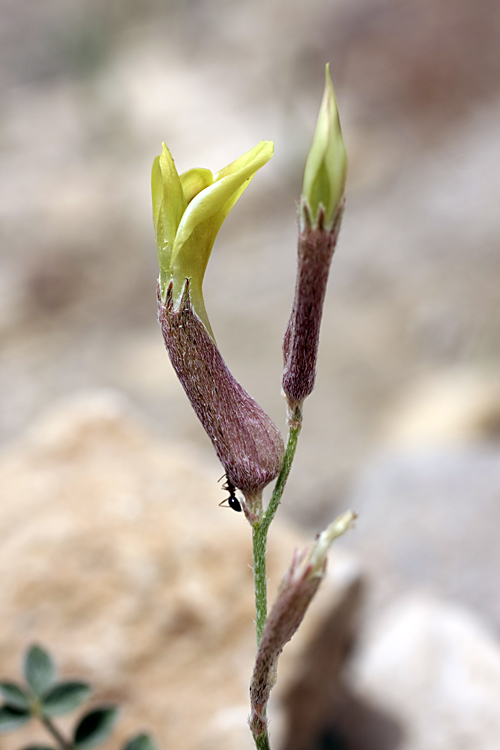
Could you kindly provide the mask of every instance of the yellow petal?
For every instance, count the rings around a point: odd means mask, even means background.
[[[172,254],[177,230],[184,212],[187,206],[187,202],[184,196],[181,182],[172,157],[166,145],[162,144],[162,154],[154,159],[152,171],[153,218],[157,245],[160,270],[160,284],[163,295],[170,277]]]
[[[210,254],[217,231],[230,210],[249,183],[256,172],[269,161],[273,154],[273,142],[263,141],[251,150],[219,172],[214,183],[202,191],[192,200],[183,216],[177,232],[172,258],[172,264],[177,271],[177,263],[183,263],[183,249],[191,235],[198,226],[220,212],[221,215],[215,225],[206,225],[204,234],[208,243],[202,252]],[[204,269],[208,260],[208,256],[204,262]],[[212,234],[216,225],[216,234]]]
[[[274,143],[271,141],[260,141],[257,145],[218,172],[214,176],[214,181],[217,181],[228,175],[236,172],[257,160],[263,159],[263,162],[261,166],[269,161],[273,155],[274,151]]]
[[[178,229],[171,259],[174,307],[180,303],[186,277],[191,279],[190,289],[193,308],[213,336],[204,305],[202,291],[202,282],[216,236],[226,216],[250,182],[256,172],[269,161],[273,154],[274,144],[268,141],[263,141],[248,152],[216,174],[217,180],[194,197],[185,211]]]
[[[210,170],[201,168],[193,168],[181,174],[180,178],[185,199],[188,205],[195,196],[207,187],[213,184],[214,180],[213,176]]]

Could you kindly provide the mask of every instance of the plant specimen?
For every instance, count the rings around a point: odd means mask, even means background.
[[[265,140],[214,175],[208,169],[194,168],[179,175],[169,149],[163,144],[162,153],[154,160],[152,174],[153,215],[159,259],[158,316],[170,361],[224,468],[228,503],[235,511],[242,511],[252,530],[256,612],[257,655],[250,690],[251,705],[250,726],[257,748],[269,748],[266,708],[275,679],[279,655],[300,624],[326,570],[327,551],[334,538],[350,527],[356,515],[349,510],[328,527],[307,550],[296,554],[284,578],[271,612],[267,613],[266,551],[268,531],[281,500],[293,461],[302,424],[304,400],[314,389],[321,317],[331,261],[337,243],[345,204],[344,192],[347,164],[334,91],[327,65],[324,94],[313,143],[306,161],[302,193],[299,204],[298,271],[291,316],[283,340],[284,368],[282,386],[286,399],[289,432],[286,449],[278,427],[230,373],[216,344],[203,299],[202,282],[213,245],[222,222],[255,175],[273,156],[273,143]],[[263,489],[275,479],[274,489],[267,507],[263,504]],[[236,490],[240,491],[244,499],[237,499]]]
[[[267,535],[281,501],[294,458],[303,419],[303,403],[314,389],[321,320],[330,266],[339,235],[345,204],[344,192],[347,164],[334,91],[327,65],[324,94],[314,138],[306,163],[298,213],[298,270],[291,314],[283,339],[284,364],[282,386],[287,405],[288,438],[285,446],[281,433],[271,419],[230,373],[218,348],[203,300],[202,283],[215,239],[223,221],[256,174],[273,156],[273,142],[263,141],[217,173],[197,167],[179,175],[169,149],[163,144],[162,153],[154,160],[152,172],[153,216],[160,270],[158,285],[158,317],[171,363],[224,468],[224,489],[229,493],[225,502],[248,521],[252,531],[255,592],[257,653],[250,688],[250,727],[257,749],[269,750],[270,744],[266,711],[271,690],[276,681],[278,659],[285,645],[296,632],[324,576],[330,543],[352,525],[356,514],[349,510],[338,518],[306,549],[295,554],[268,615],[266,563]],[[88,698],[90,686],[78,681],[57,682],[55,667],[50,655],[37,645],[27,651],[24,668],[26,685],[5,681],[0,683],[4,703],[0,708],[0,731],[12,730],[36,718],[44,725],[59,750],[89,750],[107,739],[116,718],[115,706],[101,706],[85,714],[77,723],[70,739],[55,724],[54,717],[74,711]],[[123,750],[154,750],[154,743],[144,734],[132,738]],[[272,496],[265,508],[263,500],[263,489],[275,480]],[[24,750],[53,750],[53,745],[32,745]]]

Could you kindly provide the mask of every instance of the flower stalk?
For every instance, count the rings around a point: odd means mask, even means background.
[[[338,239],[345,203],[344,194],[347,164],[334,91],[327,65],[325,87],[314,139],[306,162],[299,212],[298,271],[292,310],[283,341],[284,367],[282,385],[287,402],[289,435],[286,450],[277,426],[230,373],[217,346],[204,303],[202,285],[213,244],[223,221],[258,170],[273,156],[273,143],[263,141],[219,172],[198,168],[179,174],[169,149],[163,144],[162,152],[154,161],[152,173],[153,214],[160,270],[158,285],[158,318],[171,363],[225,470],[226,484],[234,510],[242,508],[252,528],[256,615],[257,655],[250,689],[251,705],[250,725],[257,750],[270,750],[266,713],[270,693],[275,681],[279,655],[299,626],[325,574],[327,552],[332,540],[350,526],[355,516],[350,510],[320,535],[312,546],[295,556],[281,584],[276,600],[268,617],[266,557],[268,531],[278,509],[291,470],[302,425],[303,403],[314,387],[321,320],[331,261]],[[276,478],[276,484],[266,510],[262,503],[262,490]],[[234,494],[237,488],[245,495],[243,503]]]
[[[257,646],[259,646],[267,617],[267,570],[266,561],[267,537],[270,525],[279,506],[292,465],[296,450],[301,427],[301,421],[290,428],[287,446],[281,471],[275,485],[271,499],[264,515],[255,522],[252,530],[254,579],[255,593]]]
[[[266,712],[270,692],[276,680],[277,662],[282,649],[298,628],[326,570],[326,553],[332,540],[350,525],[355,516],[350,512],[341,517],[320,536],[312,548],[296,555],[281,587],[271,613],[267,617],[266,546],[269,526],[278,508],[293,460],[302,423],[303,402],[314,388],[321,321],[331,261],[337,242],[345,205],[344,194],[347,164],[334,91],[327,65],[325,77],[325,89],[313,143],[306,162],[302,194],[299,206],[298,269],[292,312],[283,340],[284,367],[282,384],[288,410],[289,437],[283,465],[266,512],[253,526],[253,540],[257,638],[258,650],[250,691],[251,703],[250,727],[258,750],[270,748]]]

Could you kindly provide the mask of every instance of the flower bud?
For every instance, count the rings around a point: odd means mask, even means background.
[[[302,403],[314,388],[319,337],[324,301],[331,262],[338,238],[345,202],[343,195],[346,175],[346,156],[341,134],[334,92],[327,65],[325,90],[314,140],[306,162],[302,195],[299,208],[298,269],[292,313],[283,339],[284,370],[282,384],[288,402],[290,423],[299,418]]]
[[[324,208],[324,224],[327,228],[331,226],[343,197],[347,172],[347,158],[342,136],[335,94],[329,71],[329,65],[326,65],[325,76],[325,88],[312,146],[308,155],[305,168],[302,194],[304,201],[310,212],[314,223],[318,221],[320,205]]]
[[[304,400],[314,389],[316,374],[316,366],[323,307],[331,261],[337,242],[343,210],[342,203],[332,228],[328,231],[322,227],[313,227],[307,222],[299,235],[298,244],[298,267],[293,306],[283,341],[284,367],[282,383],[283,391],[287,399],[291,419],[297,408],[301,407]],[[304,211],[304,203],[298,210]]]
[[[334,539],[342,534],[353,525],[356,515],[353,511],[347,511],[336,519],[326,530],[321,533],[312,545],[301,552],[295,552],[291,565],[282,581],[275,601],[266,622],[259,646],[250,689],[251,707],[250,725],[254,734],[258,736],[266,731],[265,710],[272,688],[275,684],[278,659],[284,647],[298,629],[313,598],[326,572],[328,551]]]

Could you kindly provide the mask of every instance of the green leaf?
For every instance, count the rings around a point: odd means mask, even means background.
[[[85,715],[79,723],[75,731],[73,743],[76,750],[88,750],[103,742],[108,737],[112,730],[117,717],[117,709],[113,706],[104,706]]]
[[[57,684],[46,693],[42,702],[42,711],[45,716],[56,716],[68,713],[79,707],[88,697],[91,691],[90,686],[86,683],[75,681],[65,681]]]
[[[0,707],[0,732],[7,732],[17,728],[28,722],[31,718],[29,711],[5,705]]]
[[[22,688],[15,683],[9,682],[0,682],[0,693],[8,706],[22,709],[29,710],[30,706],[30,698]]]
[[[55,680],[56,674],[55,666],[49,654],[39,646],[35,645],[30,648],[26,655],[24,667],[24,673],[26,680],[37,696],[43,695]]]
[[[151,739],[148,734],[140,734],[128,741],[127,743],[123,748],[123,750],[156,750],[156,746]]]
[[[21,749],[24,750],[54,750],[54,748],[50,746],[46,745],[31,745]]]

